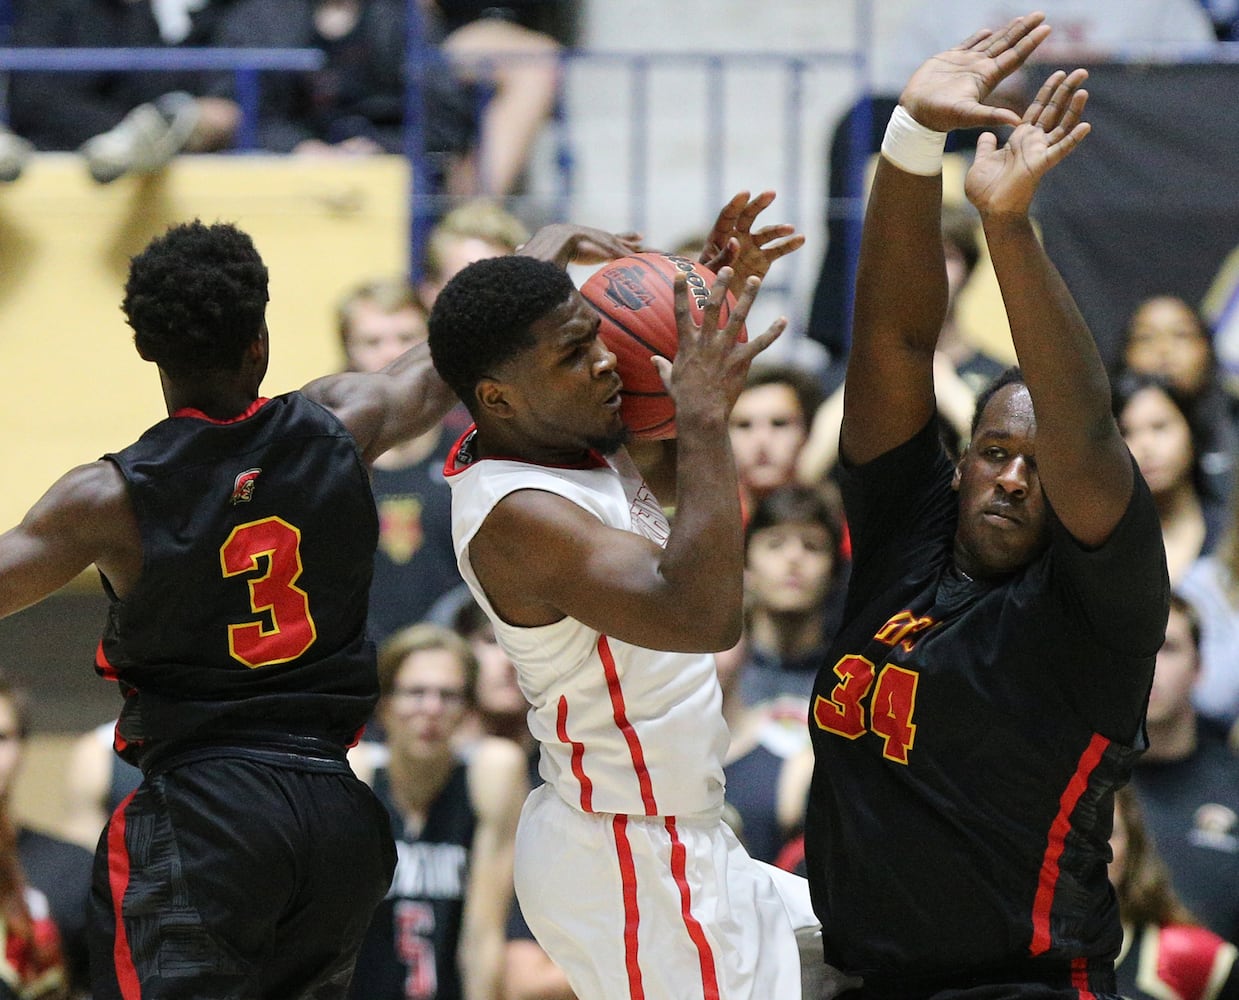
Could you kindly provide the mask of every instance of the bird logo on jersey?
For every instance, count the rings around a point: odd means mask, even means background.
[[[234,506],[242,503],[247,503],[252,500],[257,478],[261,472],[261,468],[251,468],[237,475],[235,479],[229,503]]]

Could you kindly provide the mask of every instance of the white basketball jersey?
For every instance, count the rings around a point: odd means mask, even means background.
[[[722,758],[730,738],[721,713],[721,694],[712,656],[652,650],[619,641],[570,618],[528,629],[507,624],[497,616],[470,565],[469,544],[489,513],[504,496],[517,490],[536,489],[566,497],[609,526],[638,533],[664,545],[670,529],[657,501],[623,450],[609,461],[596,454],[582,467],[545,466],[517,460],[471,458],[472,429],[455,445],[445,469],[452,492],[452,521],[454,544],[462,577],[494,625],[497,640],[515,665],[520,685],[531,706],[528,725],[541,746],[540,770],[543,777],[567,803],[584,811],[638,815],[685,815],[719,813],[723,798]]]

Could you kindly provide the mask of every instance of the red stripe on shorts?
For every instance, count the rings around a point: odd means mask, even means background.
[[[642,747],[638,735],[626,716],[626,707],[614,657],[610,649],[607,636],[600,634],[597,648],[603,666],[612,705],[614,721],[626,740],[636,775],[646,815],[651,816],[657,815],[658,811]]]
[[[627,815],[614,815],[613,830],[621,876],[624,913],[624,939],[625,963],[631,1000],[644,1000],[642,977],[638,956],[638,938],[639,916],[635,867],[631,850],[626,833]]]
[[[719,1000],[719,991],[716,970],[711,948],[700,923],[691,913],[691,897],[686,872],[686,849],[678,836],[675,818],[668,815],[665,822],[671,841],[671,864],[672,874],[680,893],[682,917],[689,935],[698,952],[702,981],[704,1000]]]
[[[1110,741],[1099,734],[1094,734],[1078,763],[1075,772],[1062,793],[1059,810],[1050,828],[1047,847],[1041,867],[1032,915],[1033,932],[1029,950],[1031,955],[1041,955],[1051,947],[1050,918],[1059,872],[1059,864],[1070,827],[1070,817],[1087,786],[1092,772],[1100,761]]]
[[[571,746],[571,769],[580,786],[580,805],[583,812],[592,813],[592,784],[583,767],[584,744],[569,738],[567,730],[568,705],[566,697],[561,695],[557,708],[557,735],[561,742]]]
[[[141,1000],[140,984],[127,939],[122,908],[124,894],[129,882],[130,872],[129,859],[125,841],[126,822],[125,811],[135,793],[130,793],[117,808],[110,821],[108,832],[108,870],[115,925],[113,955],[115,972],[123,1000]]]
[[[1072,985],[1078,990],[1081,1000],[1096,1000],[1095,994],[1089,989],[1088,960],[1084,957],[1078,957],[1071,960],[1071,975]]]

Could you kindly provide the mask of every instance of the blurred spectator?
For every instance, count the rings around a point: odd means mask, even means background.
[[[0,996],[14,1000],[68,997],[71,989],[85,989],[88,982],[87,967],[86,916],[93,859],[88,851],[49,835],[19,826],[11,811],[11,796],[29,736],[29,715],[25,695],[0,674],[0,956]]]
[[[1213,499],[1224,502],[1228,497],[1232,480],[1232,466],[1239,443],[1239,401],[1225,390],[1220,379],[1211,333],[1200,313],[1178,296],[1156,295],[1145,299],[1134,309],[1120,338],[1120,368],[1142,374],[1158,375],[1166,379],[1191,402],[1201,437],[1200,461],[1204,484]]]
[[[799,736],[806,737],[807,705],[824,651],[834,634],[842,609],[848,565],[841,551],[842,517],[820,488],[790,483],[771,492],[756,506],[746,527],[745,570],[746,635],[748,644],[748,662],[741,674],[739,691],[745,704],[756,705],[791,696],[802,710],[792,713]]]
[[[12,73],[9,101],[11,127],[40,150],[81,150],[94,179],[104,184],[130,172],[147,173],[161,169],[178,151],[203,152],[227,147],[239,120],[239,110],[230,102],[195,96],[199,84],[194,74],[145,71],[87,71],[79,72]],[[206,41],[191,31],[193,25],[185,8],[175,17],[175,9],[156,0],[21,0],[14,26],[14,45],[25,47],[162,47]]]
[[[1205,486],[1199,458],[1202,436],[1191,401],[1165,378],[1128,372],[1113,383],[1113,411],[1124,438],[1148,484],[1158,510],[1172,586],[1176,586],[1196,559],[1213,551],[1225,525],[1225,506],[1212,497]]]
[[[490,198],[475,198],[459,204],[444,215],[433,228],[427,240],[424,257],[424,272],[417,291],[425,308],[429,312],[439,292],[454,275],[474,261],[513,253],[529,239],[529,232],[523,223]]]
[[[84,733],[74,741],[66,770],[66,811],[64,832],[76,843],[93,850],[108,819],[125,798],[139,786],[143,775],[137,767],[120,758],[113,748],[115,720],[102,724]]]
[[[1235,1000],[1239,995],[1239,972],[1236,968],[1236,947],[1199,924],[1175,893],[1168,870],[1146,828],[1139,802],[1130,785],[1117,790],[1111,848],[1110,879],[1115,888],[1125,937],[1115,966],[1118,994],[1131,1000]]]
[[[455,437],[440,423],[423,435],[406,442],[380,456],[372,463],[371,482],[379,518],[379,538],[370,593],[368,625],[375,643],[422,619],[437,599],[462,583],[452,543],[450,519],[450,491],[443,477],[443,463]],[[337,309],[338,328],[349,371],[376,372],[414,345],[427,339],[426,315],[414,289],[406,279],[396,278],[370,281],[348,292]]]
[[[1239,41],[1239,0],[1199,0],[1213,26],[1216,37],[1219,41],[1230,42]]]
[[[1151,832],[1171,872],[1174,885],[1187,907],[1208,927],[1232,943],[1239,943],[1239,759],[1228,749],[1224,732],[1202,722],[1192,705],[1191,692],[1200,674],[1200,624],[1191,606],[1178,595],[1172,595],[1165,642],[1159,651],[1147,711],[1148,750],[1136,763],[1132,780]]]
[[[406,98],[407,0],[238,0],[218,21],[216,44],[230,47],[318,47],[326,53],[327,67],[310,73],[272,75],[263,89],[258,141],[265,150],[327,156],[403,152]],[[430,65],[420,79],[424,104],[423,135],[436,189],[451,194],[511,194],[522,176],[532,144],[553,106],[558,87],[557,42],[510,21],[485,17],[446,31],[432,2],[420,0],[428,43],[451,64],[448,72]],[[220,77],[211,92],[220,97],[233,97],[232,77]]]
[[[1216,550],[1210,555],[1202,557],[1190,567],[1178,587],[1179,593],[1193,605],[1201,624],[1201,674],[1193,689],[1193,700],[1200,714],[1227,729],[1239,721],[1239,491],[1233,491],[1228,505],[1229,517]]]
[[[385,732],[389,760],[365,777],[389,811],[399,859],[388,895],[377,909],[359,955],[349,995],[357,1000],[402,1000],[410,996],[431,1000],[498,996],[503,972],[506,924],[512,892],[515,825],[527,790],[524,755],[510,742],[493,738],[475,746],[466,762],[456,755],[454,738],[473,700],[478,667],[466,643],[448,629],[421,623],[396,634],[382,647],[379,657],[380,702],[377,711]]]
[[[822,400],[815,378],[796,366],[778,364],[754,364],[729,417],[730,436],[746,518],[761,500],[776,489],[795,481],[798,458],[808,436],[810,422]]]

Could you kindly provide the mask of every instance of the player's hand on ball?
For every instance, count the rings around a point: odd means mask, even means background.
[[[690,305],[687,278],[682,272],[674,278],[674,295],[678,345],[675,362],[657,354],[652,360],[675,403],[677,427],[697,419],[726,419],[743,388],[752,359],[777,339],[787,325],[782,316],[758,337],[745,340],[741,336],[747,316],[761,284],[759,278],[749,277],[722,326],[720,316],[733,274],[730,268],[722,268],[702,312],[699,327],[694,321]]]

